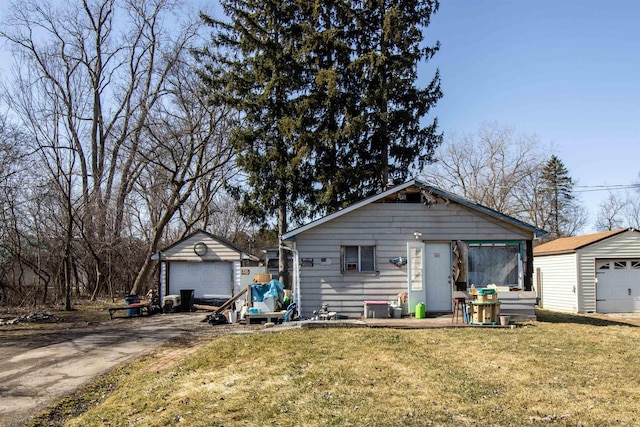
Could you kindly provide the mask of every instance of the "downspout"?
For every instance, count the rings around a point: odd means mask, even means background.
[[[300,269],[299,254],[297,249],[295,249],[296,244],[294,241],[294,247],[292,250],[294,257],[294,289],[297,309],[298,313],[301,313],[301,303],[300,280]]]

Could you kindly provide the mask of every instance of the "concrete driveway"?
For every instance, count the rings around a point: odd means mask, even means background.
[[[84,328],[40,334],[36,332],[26,339],[16,340],[0,333],[0,426],[14,426],[22,423],[59,397],[71,392],[118,365],[140,356],[178,336],[189,333],[207,332],[214,327],[201,321],[206,317],[201,313],[178,313],[174,314],[160,314],[148,317],[115,319]]]

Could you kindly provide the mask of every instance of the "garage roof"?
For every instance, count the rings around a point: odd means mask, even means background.
[[[569,253],[574,252],[579,249],[603,240],[627,231],[638,231],[631,228],[620,229],[607,231],[585,235],[560,238],[554,240],[538,246],[534,248],[533,255],[547,255]]]

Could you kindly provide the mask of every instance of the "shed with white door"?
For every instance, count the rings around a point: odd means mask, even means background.
[[[559,311],[579,313],[640,313],[640,231],[630,228],[557,239],[534,248],[534,283],[543,308]]]
[[[377,306],[398,301],[398,295],[408,294],[408,312],[415,313],[416,304],[423,303],[429,313],[452,313],[454,291],[467,289],[473,284],[477,290],[494,284],[503,290],[518,292],[514,304],[530,294],[531,284],[533,263],[532,240],[547,233],[530,225],[417,180],[411,180],[284,234],[282,240],[294,255],[294,301],[298,302],[302,317],[310,317],[326,303],[330,311],[352,318],[363,317],[366,305]]]
[[[153,255],[152,259],[159,261],[159,294],[162,301],[166,295],[180,295],[182,290],[192,290],[195,302],[216,303],[227,300],[253,281],[254,275],[265,271],[265,267],[256,267],[259,258],[244,251],[225,239],[202,230],[198,230]]]

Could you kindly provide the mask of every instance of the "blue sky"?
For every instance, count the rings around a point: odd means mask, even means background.
[[[599,203],[607,197],[607,191],[594,191],[594,186],[613,185],[629,185],[640,180],[640,0],[535,0],[441,0],[440,8],[425,33],[428,40],[441,40],[441,51],[422,69],[427,80],[431,78],[436,66],[440,69],[444,96],[433,111],[445,135],[474,133],[485,123],[497,123],[527,134],[537,134],[541,143],[551,147],[564,163],[577,184],[576,190],[591,213],[591,223],[584,232],[592,231]],[[198,8],[215,6],[214,2],[203,0],[188,0],[188,4]],[[7,54],[0,51],[0,72],[8,72]],[[4,15],[8,2],[0,0],[0,15]]]
[[[591,1],[561,0],[516,1],[512,0],[444,0],[425,33],[428,40],[440,39],[441,49],[424,69],[430,79],[436,66],[440,69],[444,96],[434,110],[444,134],[476,133],[483,123],[494,122],[528,134],[536,133],[542,143],[551,147],[564,163],[577,184],[576,191],[592,215],[591,223],[584,232],[592,231],[599,204],[607,195],[607,191],[592,191],[594,186],[609,185],[629,185],[640,181],[640,0]]]

